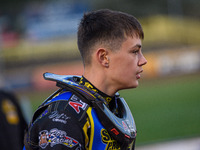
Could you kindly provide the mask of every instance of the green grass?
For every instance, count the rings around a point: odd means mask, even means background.
[[[150,142],[154,142],[173,139],[182,138],[190,136],[200,136],[200,77],[196,76],[197,77],[188,77],[176,78],[164,80],[152,81],[145,83],[146,82],[141,83],[140,87],[136,89],[121,92],[121,95],[126,98],[134,116],[138,132],[137,137],[137,143],[142,144]]]
[[[193,75],[195,76],[176,77],[164,79],[152,80],[147,80],[141,81],[140,86],[135,89],[121,91],[120,94],[126,99],[128,104],[132,111],[136,124],[138,133],[137,134],[137,145],[143,144],[151,142],[157,142],[166,140],[170,140],[194,136],[200,136],[200,75]],[[49,92],[31,93],[29,96],[31,100],[34,111],[40,103],[49,96],[52,91],[47,91]]]

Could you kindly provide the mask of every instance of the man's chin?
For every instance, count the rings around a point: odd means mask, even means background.
[[[128,86],[126,86],[128,87],[123,89],[128,89],[137,88],[139,86],[139,82],[137,82]]]
[[[135,82],[133,82],[130,88],[137,88],[139,85],[139,83],[137,79]]]

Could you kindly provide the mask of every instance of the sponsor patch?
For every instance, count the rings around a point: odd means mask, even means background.
[[[40,132],[39,133],[39,146],[43,149],[44,149],[49,145],[51,147],[52,147],[59,144],[63,145],[67,147],[72,148],[80,143],[76,140],[68,136],[67,135],[65,131],[59,130],[56,128],[54,128],[49,131],[45,130],[43,130]]]
[[[102,129],[101,132],[101,138],[103,143],[107,145],[105,149],[106,150],[120,150],[120,148],[116,141],[117,140],[115,140],[111,137],[107,131],[108,130]]]
[[[74,94],[71,98],[71,101],[70,99],[69,104],[76,112],[77,113],[79,114],[80,112],[80,108],[83,110],[85,110],[87,106],[88,105],[81,100],[75,95]]]
[[[68,119],[70,119],[70,117],[69,117],[65,114],[63,113],[59,114],[58,111],[54,111],[50,114],[52,115],[49,115],[49,119],[50,119],[54,122],[59,122],[65,124],[66,124]]]
[[[48,132],[47,130],[44,130],[40,132],[39,135],[39,145],[42,149],[46,148],[46,147],[48,144],[49,139]]]

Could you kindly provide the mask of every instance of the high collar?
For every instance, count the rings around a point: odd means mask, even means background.
[[[88,88],[89,88],[94,91],[101,95],[107,102],[108,104],[114,99],[115,99],[114,95],[113,97],[108,95],[104,93],[98,89],[83,76],[82,77],[80,80],[79,84],[87,87]]]

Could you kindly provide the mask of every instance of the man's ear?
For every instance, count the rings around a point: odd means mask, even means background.
[[[109,66],[109,60],[108,51],[106,49],[102,48],[98,49],[98,50],[96,54],[98,62],[103,66],[108,68]]]

